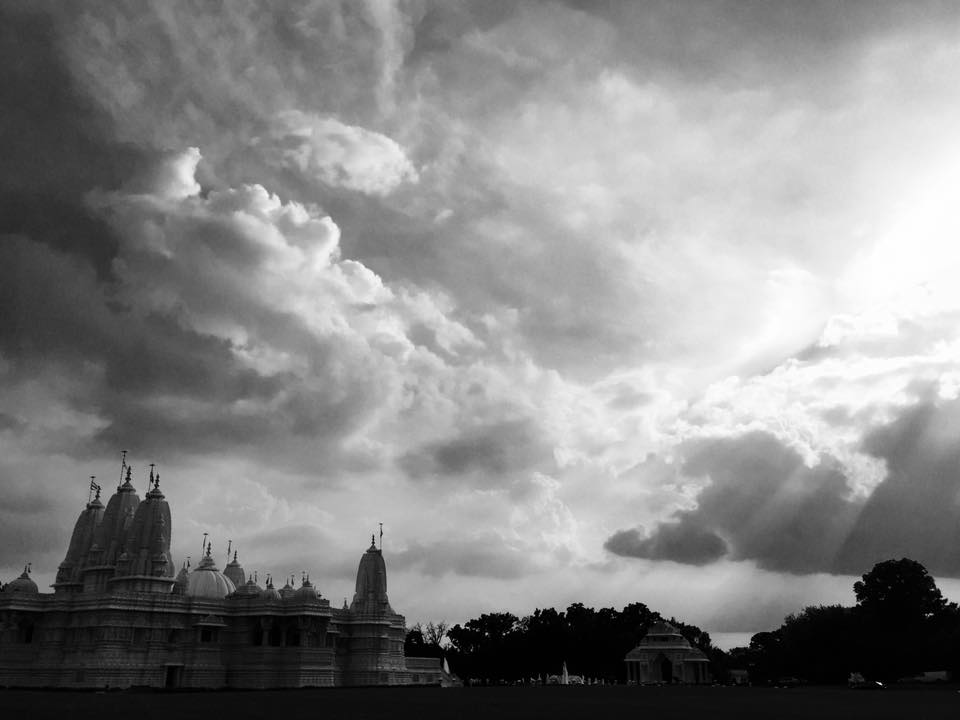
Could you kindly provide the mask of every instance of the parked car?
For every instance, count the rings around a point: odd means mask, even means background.
[[[775,687],[797,687],[804,684],[803,680],[799,678],[791,676],[784,676],[779,678],[773,683]]]
[[[883,683],[877,680],[868,680],[860,672],[852,672],[848,678],[848,687],[852,689],[882,689],[885,687]]]

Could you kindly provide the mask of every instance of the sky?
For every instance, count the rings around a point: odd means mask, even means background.
[[[809,604],[853,603],[852,582],[879,561],[906,556],[924,563],[949,598],[960,601],[960,240],[955,196],[960,188],[960,11],[953,2],[344,2],[3,3],[0,12],[0,571],[7,582],[29,561],[41,586],[52,582],[93,475],[110,491],[125,450],[141,495],[154,462],[173,513],[173,558],[197,557],[204,532],[222,558],[230,540],[246,570],[280,577],[305,572],[335,605],[351,595],[358,560],[382,522],[391,603],[411,624],[582,602],[600,608],[638,602],[739,641]]]

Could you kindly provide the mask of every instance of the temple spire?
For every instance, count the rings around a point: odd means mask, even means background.
[[[117,489],[119,490],[123,483],[124,477],[124,472],[127,468],[126,461],[127,450],[121,450],[121,457],[120,481],[118,484]],[[129,474],[126,475],[129,477]]]
[[[91,474],[90,479],[90,483],[88,497],[88,504],[94,501],[100,499],[101,486],[95,482],[96,476]]]

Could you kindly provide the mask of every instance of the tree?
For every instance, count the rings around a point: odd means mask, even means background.
[[[920,672],[931,659],[930,650],[937,632],[937,620],[944,614],[947,604],[934,580],[919,562],[906,558],[878,563],[853,586],[857,600],[856,613],[861,622],[860,645],[864,654],[863,667],[882,679],[893,680]]]
[[[437,623],[429,622],[425,628],[420,622],[408,630],[404,644],[404,652],[406,656],[421,657],[444,657],[444,650],[442,643],[447,633],[447,624],[444,620]]]
[[[778,632],[782,662],[781,673],[801,677],[808,681],[818,683],[843,683],[853,670],[867,670],[862,653],[863,644],[859,626],[850,609],[839,605],[827,606],[810,606],[798,613],[787,616]]]
[[[426,643],[437,647],[441,647],[446,637],[449,627],[447,621],[440,621],[436,623],[432,622],[428,622],[427,627],[421,630]]]
[[[449,629],[447,635],[451,644],[451,657],[456,660],[457,672],[467,677],[485,678],[492,681],[518,677],[519,673],[518,668],[519,655],[516,651],[520,625],[518,618],[510,613],[490,613],[471,620],[463,625],[458,624]]]
[[[424,638],[421,624],[418,623],[407,631],[404,644],[404,655],[410,657],[420,657],[425,656],[426,644]]]
[[[922,564],[911,559],[903,558],[899,560],[888,560],[877,564],[854,585],[857,605],[864,612],[904,623],[909,623],[933,617],[946,607],[946,602],[934,581]]]

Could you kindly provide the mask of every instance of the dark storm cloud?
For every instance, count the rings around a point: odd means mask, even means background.
[[[108,227],[85,207],[84,196],[92,186],[115,188],[129,172],[145,163],[144,150],[114,140],[111,119],[75,86],[60,46],[59,28],[54,20],[27,3],[5,3],[0,10],[0,103],[0,157],[0,233],[23,233],[66,252],[88,258],[100,272],[104,272],[117,245]]]
[[[0,8],[0,107],[0,156],[0,298],[4,316],[0,328],[0,350],[9,365],[6,380],[23,379],[49,370],[79,377],[83,368],[100,367],[103,386],[76,388],[71,399],[83,412],[100,412],[112,420],[101,436],[104,443],[130,445],[155,420],[162,429],[164,414],[144,400],[169,393],[195,398],[267,397],[276,392],[278,382],[238,367],[225,342],[190,331],[163,316],[135,314],[115,298],[111,266],[121,240],[86,199],[91,189],[110,190],[150,171],[160,154],[149,145],[136,146],[119,141],[110,115],[78,86],[64,51],[64,18],[21,2]],[[169,421],[171,447],[192,438],[194,447],[201,435],[184,423]],[[149,442],[164,444],[158,431]]]
[[[8,364],[6,381],[24,380],[46,372],[86,379],[64,398],[81,413],[96,413],[105,421],[88,447],[72,447],[71,452],[82,455],[123,447],[135,452],[169,453],[237,452],[268,453],[270,444],[280,456],[293,439],[311,438],[317,452],[327,452],[330,464],[338,457],[329,443],[350,433],[368,409],[377,403],[376,387],[366,382],[340,387],[327,383],[286,392],[297,380],[284,373],[264,375],[240,364],[226,341],[189,330],[168,316],[133,312],[112,298],[109,288],[98,283],[92,268],[81,260],[55,251],[25,237],[8,236],[0,239],[0,303],[4,309],[4,321],[0,327],[0,350]],[[311,360],[322,373],[328,351],[316,344]],[[269,412],[237,411],[237,401],[251,405],[272,404]],[[67,449],[62,439],[58,452]]]
[[[732,438],[704,441],[686,449],[683,475],[710,479],[696,498],[697,508],[680,511],[647,536],[635,529],[621,530],[608,539],[604,547],[617,555],[702,564],[725,555],[737,560],[754,560],[761,568],[794,573],[827,572],[858,575],[886,558],[907,556],[922,562],[932,573],[960,577],[960,560],[954,550],[960,543],[960,401],[927,400],[904,410],[895,420],[866,436],[864,450],[886,462],[888,473],[866,500],[850,498],[844,474],[839,464],[827,457],[810,469],[797,453],[769,435],[760,432]],[[723,539],[729,544],[729,552],[724,551]]]
[[[653,536],[645,538],[636,528],[616,532],[604,544],[605,549],[619,556],[645,558],[656,560],[668,560],[695,565],[704,565],[723,557],[727,552],[727,547],[722,538],[711,532],[681,520],[681,523],[661,524]]]
[[[489,478],[488,483],[503,483],[509,473],[540,467],[552,462],[552,447],[547,441],[540,427],[531,419],[519,419],[500,422],[466,429],[448,440],[429,444],[404,456],[400,462],[401,467],[413,478],[438,475],[447,476],[457,476],[479,474]]]
[[[828,457],[812,468],[806,467],[800,455],[769,434],[755,432],[740,437],[703,441],[686,449],[686,459],[682,471],[687,477],[708,477],[709,481],[696,498],[697,508],[677,512],[672,521],[659,525],[649,537],[642,538],[635,532],[621,531],[607,541],[606,548],[615,554],[701,564],[724,555],[724,539],[728,544],[731,559],[752,559],[765,569],[799,573],[829,570],[833,567],[833,557],[855,517],[857,507],[846,499],[847,489],[845,478],[838,465]]]
[[[110,299],[88,264],[23,237],[9,236],[0,239],[0,301],[4,308],[5,321],[0,329],[0,347],[11,366],[11,376],[27,377],[51,365],[67,369],[93,365],[101,366],[103,386],[76,392],[73,399],[81,411],[101,411],[110,421],[100,438],[111,447],[128,444],[139,438],[168,447],[186,446],[195,448],[233,436],[234,443],[251,439],[263,421],[235,422],[232,430],[226,413],[216,419],[221,424],[213,435],[213,421],[204,433],[204,421],[164,416],[164,411],[149,401],[160,395],[226,402],[239,398],[265,399],[273,396],[282,385],[282,378],[268,378],[238,366],[225,342],[192,332],[163,316],[134,314]]]
[[[138,316],[112,300],[108,292],[97,282],[89,265],[22,237],[7,236],[0,243],[0,294],[9,320],[0,331],[0,346],[13,358],[22,358],[26,366],[39,358],[48,359],[87,360],[105,363],[106,378],[111,388],[119,392],[180,391],[197,398],[219,394],[246,394],[256,389],[257,381],[249,374],[237,376],[230,372],[232,363],[226,343],[185,330],[170,319],[162,316]]]

